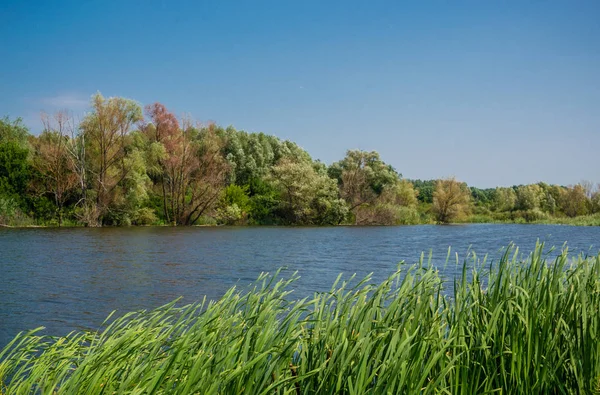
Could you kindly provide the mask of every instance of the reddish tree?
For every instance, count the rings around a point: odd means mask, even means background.
[[[157,163],[160,170],[159,175],[162,194],[163,206],[163,213],[164,217],[168,223],[172,222],[171,214],[173,210],[168,208],[168,195],[172,195],[171,181],[168,177],[174,173],[176,164],[173,158],[177,155],[179,149],[183,143],[179,123],[175,115],[168,111],[164,105],[158,102],[145,107],[145,111],[152,123],[147,125],[142,125],[142,130],[151,143],[159,143],[164,149],[165,153],[164,157],[158,157]]]
[[[226,177],[229,167],[221,153],[224,142],[215,132],[213,124],[198,134],[199,128],[194,128],[189,120],[185,120],[179,123],[174,115],[167,110],[163,104],[155,103],[146,107],[146,114],[151,118],[152,124],[145,125],[142,129],[151,143],[159,143],[163,148],[163,156],[157,160],[160,170],[161,189],[163,197],[163,208],[165,220],[174,225],[190,225],[196,222],[200,216],[213,207],[225,185]]]
[[[33,188],[41,194],[48,194],[52,196],[57,208],[58,225],[62,226],[64,205],[77,185],[78,179],[69,149],[70,141],[69,134],[73,134],[74,126],[73,119],[64,111],[59,111],[51,117],[47,114],[42,113],[42,122],[44,126],[44,131],[39,137],[33,140],[34,152],[32,164],[37,171],[38,176],[33,183]]]

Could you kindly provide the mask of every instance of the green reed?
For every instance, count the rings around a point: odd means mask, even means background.
[[[565,248],[555,260],[547,261],[543,245],[538,245],[527,259],[519,259],[518,249],[509,248],[499,261],[489,265],[473,256],[462,264],[462,276],[448,285],[434,267],[423,259],[415,266],[403,265],[385,281],[374,285],[369,277],[359,282],[337,280],[330,291],[292,302],[289,293],[297,276],[287,279],[262,274],[252,289],[242,292],[233,287],[220,300],[177,307],[174,302],[152,311],[131,313],[111,321],[100,332],[74,332],[58,339],[40,335],[38,330],[20,334],[0,352],[0,394],[164,394],[347,394],[442,393],[463,394],[486,393],[600,393],[600,257],[571,257]]]

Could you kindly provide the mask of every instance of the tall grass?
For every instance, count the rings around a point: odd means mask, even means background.
[[[289,294],[295,278],[279,280],[264,273],[250,291],[229,290],[220,300],[176,307],[175,302],[152,311],[128,314],[107,324],[101,332],[74,332],[62,338],[41,337],[37,331],[22,333],[0,352],[0,380],[3,394],[55,393],[118,394],[178,393],[183,394],[333,394],[442,393],[463,394],[486,393],[600,393],[600,257],[570,257],[566,249],[553,262],[546,261],[542,244],[526,259],[520,261],[518,251],[510,248],[490,271],[478,264],[472,271],[465,262],[461,277],[448,286],[433,267],[425,262],[409,267],[403,265],[384,282],[373,285],[369,277],[358,282],[337,280],[329,292],[316,294],[311,298],[293,301]]]

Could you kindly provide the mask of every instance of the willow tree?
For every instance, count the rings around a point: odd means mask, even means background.
[[[313,163],[308,160],[295,157],[284,157],[271,169],[271,173],[267,179],[278,192],[279,199],[278,213],[286,224],[338,224],[346,217],[348,210],[344,200],[340,199],[336,181],[328,176],[324,168],[319,168],[318,164]]]
[[[399,180],[392,184],[386,185],[382,192],[374,202],[370,204],[359,206],[355,211],[355,223],[359,225],[388,225],[411,224],[416,224],[420,222],[420,217],[416,209],[418,192],[414,189],[413,184],[406,180]]]
[[[454,178],[442,179],[436,181],[433,197],[432,211],[438,223],[449,223],[463,218],[470,212],[471,195],[469,190],[465,184],[458,181]]]
[[[398,174],[392,167],[381,160],[378,153],[374,151],[370,152],[358,150],[349,150],[344,159],[331,165],[328,171],[330,176],[338,181],[341,196],[347,203],[356,218],[357,211],[364,205],[374,204],[386,187],[395,185],[399,178]]]
[[[517,201],[517,196],[515,191],[513,188],[501,187],[497,187],[495,190],[493,205],[496,211],[502,212],[511,211],[515,208]]]
[[[86,210],[88,214],[86,220],[89,226],[101,226],[108,215],[112,213],[115,208],[115,204],[120,197],[119,188],[132,169],[127,162],[126,137],[135,123],[142,120],[142,111],[140,106],[132,100],[116,97],[106,99],[99,93],[92,97],[92,112],[85,117],[80,126],[86,146],[86,158],[91,188],[90,195],[85,197]]]
[[[573,217],[587,214],[590,204],[590,199],[587,198],[585,188],[581,184],[577,184],[566,188],[562,202],[562,207],[565,214],[570,217]]]

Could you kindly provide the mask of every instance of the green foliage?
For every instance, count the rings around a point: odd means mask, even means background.
[[[226,143],[223,149],[223,154],[231,165],[233,170],[231,174],[231,181],[239,185],[247,185],[251,180],[267,176],[273,166],[284,157],[291,157],[301,160],[310,160],[309,154],[294,143],[287,141],[283,141],[274,136],[266,135],[262,133],[249,133],[242,131],[238,131],[231,126],[224,130],[219,128],[218,132],[225,137]]]
[[[248,215],[252,208],[249,195],[248,197],[249,186],[247,185],[243,187],[233,184],[231,184],[223,191],[222,196],[216,210],[216,219],[219,223],[229,225],[238,225],[243,223],[247,219]]]
[[[523,211],[532,210],[539,208],[542,197],[542,191],[539,185],[533,184],[528,185],[522,185],[516,188],[516,208]]]
[[[250,208],[249,185],[241,186],[233,184],[224,189],[222,201],[226,204],[231,205],[235,204],[241,210],[245,212],[249,211]]]
[[[285,224],[304,224],[331,225],[341,223],[347,214],[344,201],[339,198],[337,185],[335,181],[327,176],[327,174],[317,172],[313,164],[308,161],[299,161],[283,158],[277,165],[272,168],[271,173],[268,179],[280,197],[278,211]]]
[[[471,193],[473,200],[476,205],[490,205],[495,198],[495,194],[496,190],[494,189],[481,189],[474,187],[470,187]]]
[[[38,136],[31,136],[20,119],[0,118],[0,198],[4,200],[1,218],[6,224],[34,223],[60,226],[63,221],[87,226],[153,224],[186,225],[198,224],[273,225],[334,225],[338,224],[389,225],[445,222],[514,222],[589,223],[588,214],[600,213],[600,191],[589,181],[567,187],[542,183],[489,189],[461,186],[465,193],[451,194],[446,206],[435,187],[445,180],[405,180],[374,151],[349,150],[343,159],[329,166],[313,158],[295,143],[262,133],[251,133],[209,124],[205,126],[195,125],[188,119],[179,120],[159,102],[145,107],[148,120],[142,120],[142,108],[133,101],[122,98],[105,98],[98,94],[92,98],[91,109],[81,123],[77,124],[65,112],[44,118],[45,131]]]
[[[28,142],[29,132],[27,128],[23,123],[21,118],[18,118],[11,122],[8,117],[0,118],[0,143],[12,142],[23,148],[27,148]]]
[[[12,199],[19,204],[20,208],[24,208],[26,194],[30,176],[30,168],[28,160],[28,149],[23,147],[16,142],[8,140],[0,142],[0,195]]]
[[[549,215],[544,212],[538,208],[534,208],[527,210],[517,210],[512,213],[512,219],[516,222],[523,222],[520,220],[524,220],[526,222],[535,222],[545,220],[549,218]]]
[[[578,184],[572,187],[567,188],[563,196],[563,202],[562,206],[565,214],[570,217],[574,217],[583,215],[587,215],[590,204],[590,202],[586,196],[585,192],[582,186]]]
[[[222,207],[217,207],[217,212],[215,218],[218,223],[228,225],[235,225],[239,224],[244,220],[245,214],[242,210],[237,204],[233,203],[233,204]]]
[[[368,277],[360,281],[338,279],[328,292],[318,293],[311,298],[293,301],[290,296],[296,276],[284,281],[263,274],[246,293],[232,288],[218,301],[197,303],[179,307],[172,303],[148,312],[130,313],[109,323],[100,331],[78,331],[57,339],[39,335],[39,329],[20,334],[0,352],[0,385],[4,393],[83,393],[92,395],[108,393],[237,394],[241,393],[318,394],[364,394],[595,393],[600,383],[600,331],[600,256],[586,258],[569,256],[566,249],[552,262],[546,261],[547,252],[541,244],[523,261],[518,250],[509,248],[494,266],[472,254],[453,285],[440,277],[437,269],[423,260],[411,267],[402,264],[388,279],[377,284]]]
[[[577,226],[600,226],[600,213],[596,213],[596,214],[580,216],[571,218],[569,217],[563,217],[559,218],[555,217],[550,217],[538,222],[542,223],[557,224],[561,224]]]
[[[133,212],[131,219],[132,224],[137,225],[152,225],[158,223],[158,218],[156,215],[155,210],[149,207],[142,207]]]
[[[419,196],[417,196],[419,201],[425,203],[433,203],[433,196],[435,185],[436,180],[409,180],[417,191]]]
[[[416,225],[422,223],[422,219],[420,214],[415,206],[407,207],[400,206],[396,208],[397,211],[396,216],[396,220],[395,225]]]
[[[357,199],[361,201],[361,204],[370,199],[370,195],[379,196],[386,186],[394,183],[398,180],[399,175],[392,167],[381,160],[379,154],[374,151],[348,150],[344,159],[340,161],[333,163],[328,170],[329,176],[337,180],[343,191],[346,184],[348,199]]]
[[[34,222],[30,218],[23,213],[18,203],[15,199],[8,197],[0,195],[0,225],[25,226],[30,225]]]
[[[56,220],[57,207],[54,201],[45,196],[34,196],[29,197],[28,201],[30,209],[31,216],[37,221],[43,223],[51,222]]]
[[[279,205],[280,196],[276,188],[271,184],[259,178],[256,178],[251,180],[249,184],[250,202],[249,223],[255,225],[275,225],[279,224],[280,220],[276,212]]]
[[[591,200],[591,212],[594,213],[600,213],[600,191],[598,191],[593,194],[590,200]]]

